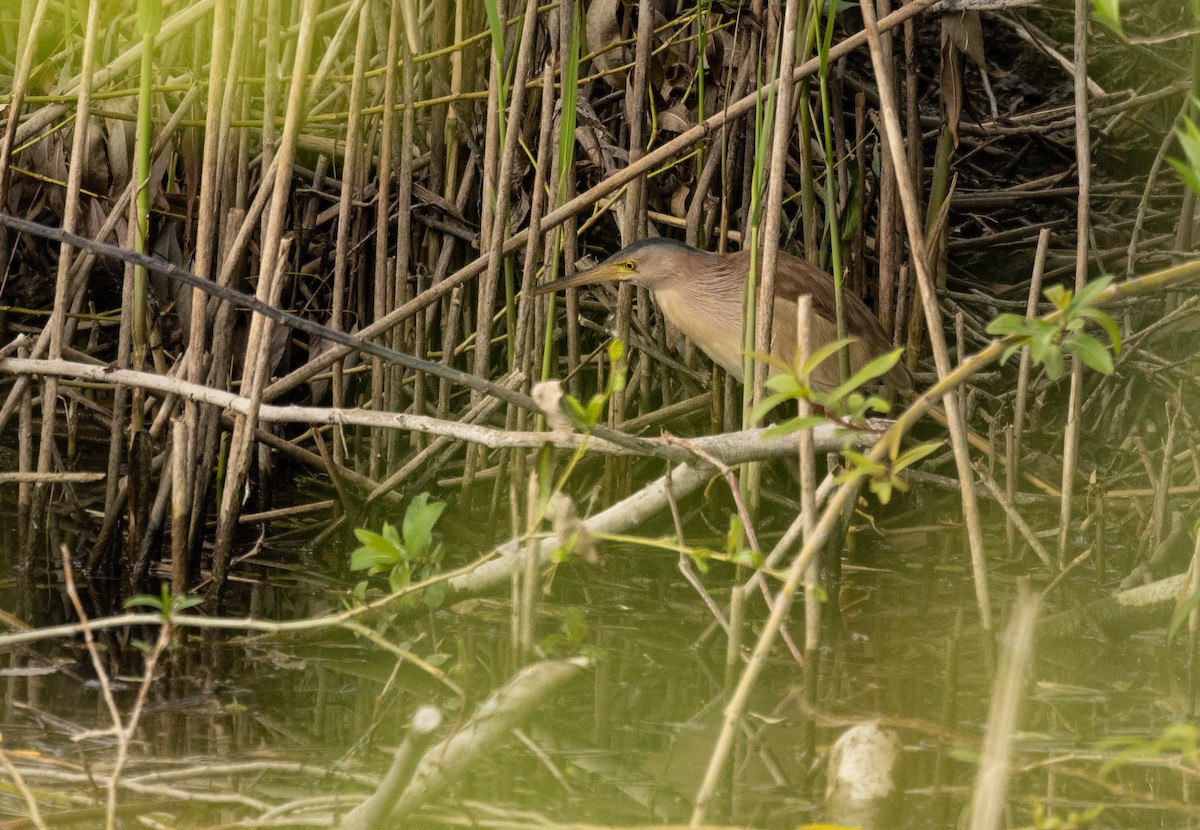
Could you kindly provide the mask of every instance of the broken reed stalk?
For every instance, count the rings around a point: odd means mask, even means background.
[[[1076,223],[1075,290],[1079,291],[1087,283],[1090,227],[1091,157],[1090,127],[1088,117],[1087,61],[1089,6],[1087,0],[1074,0],[1074,91],[1075,141],[1078,188]],[[1070,388],[1063,444],[1062,496],[1057,545],[1059,568],[1066,564],[1078,453],[1080,408],[1082,398],[1083,362],[1070,356]]]
[[[1028,405],[1028,391],[1032,360],[1029,350],[1021,350],[1019,361],[1016,391],[1013,404],[1012,441],[1013,449],[1009,462],[1006,466],[1006,492],[1010,503],[1014,500],[1016,485],[1020,472],[1020,463],[1026,413]],[[1051,233],[1050,228],[1044,228],[1040,231],[1031,278],[1026,309],[1026,319],[1032,319],[1038,316],[1038,305],[1041,295],[1041,288]]]
[[[890,69],[881,50],[878,27],[872,2],[864,0],[861,4],[875,75],[881,79],[881,116],[888,135],[898,178],[897,182],[929,340],[939,379],[944,380],[952,373],[935,289],[929,269],[923,229],[918,212],[916,189],[900,156],[903,141],[889,77]],[[965,420],[956,395],[951,392],[944,400],[955,463],[962,488],[962,502],[981,624],[984,631],[991,632],[993,628],[982,527],[978,509]],[[960,367],[965,364],[960,355]]]

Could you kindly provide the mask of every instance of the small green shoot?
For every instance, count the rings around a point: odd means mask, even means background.
[[[736,515],[731,515],[729,529],[726,539],[726,558],[730,563],[756,570],[760,569],[763,565],[763,558],[753,550],[745,546],[746,535],[744,526],[740,518]],[[698,559],[697,566],[700,567]],[[705,568],[701,567],[703,573]]]
[[[386,521],[379,533],[360,528],[353,531],[361,546],[352,552],[350,567],[353,571],[367,571],[368,576],[386,574],[390,589],[394,594],[416,581],[424,581],[436,573],[443,554],[441,546],[433,544],[433,530],[446,505],[439,501],[430,501],[429,493],[422,493],[413,498],[406,510],[400,531]],[[428,607],[438,607],[445,595],[445,587],[440,583],[427,589],[423,598]],[[355,588],[355,595],[361,598],[365,595],[367,584],[364,580]]]
[[[1015,353],[1028,344],[1034,365],[1043,365],[1051,380],[1058,379],[1064,372],[1064,350],[1071,353],[1095,371],[1108,375],[1114,371],[1113,355],[1120,355],[1122,341],[1118,327],[1111,315],[1091,306],[1113,280],[1112,275],[1087,283],[1078,293],[1062,286],[1052,286],[1043,292],[1060,313],[1056,320],[1050,321],[1038,318],[1029,319],[1016,314],[1002,314],[990,323],[987,329],[988,334],[1010,337],[1011,341],[999,359],[1002,365]],[[1089,319],[1105,330],[1111,343],[1112,355],[1099,339],[1082,331]]]
[[[596,426],[609,399],[616,393],[625,388],[626,366],[624,359],[624,345],[619,339],[613,339],[608,346],[608,355],[612,366],[605,389],[602,393],[594,394],[586,406],[572,396],[565,395],[562,402],[565,410],[579,428],[588,433]]]

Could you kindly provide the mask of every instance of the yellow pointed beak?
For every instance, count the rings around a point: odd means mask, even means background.
[[[532,294],[540,295],[562,289],[584,285],[590,285],[608,282],[617,282],[628,276],[628,271],[622,268],[619,263],[605,263],[585,271],[579,272],[569,277],[562,278],[535,286]]]

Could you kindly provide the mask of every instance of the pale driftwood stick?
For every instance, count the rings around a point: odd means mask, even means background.
[[[989,12],[999,11],[1016,8],[1025,8],[1040,5],[1040,0],[938,0],[930,8],[931,12],[942,14],[950,12],[972,11]]]
[[[371,427],[419,432],[467,441],[491,448],[539,448],[549,443],[563,449],[577,449],[586,442],[589,449],[603,454],[639,455],[623,447],[597,438],[577,433],[562,435],[544,432],[517,432],[402,413],[386,413],[360,409],[342,409],[262,404],[259,409],[259,420],[264,422]],[[119,370],[62,360],[56,361],[9,358],[0,360],[0,373],[49,375],[133,386],[223,407],[238,413],[247,412],[252,402],[243,396],[147,372]],[[690,443],[730,464],[779,456],[795,451],[796,437],[762,438],[764,429],[690,439]],[[842,446],[838,425],[830,424],[816,432],[821,451],[835,451]],[[863,431],[853,441],[860,446],[872,444],[875,432]],[[868,424],[873,431],[888,426],[887,421],[873,421]],[[659,447],[660,441],[654,439],[646,443]]]
[[[422,753],[435,730],[440,726],[442,719],[441,711],[430,704],[418,708],[410,721],[410,727],[403,741],[394,753],[392,763],[386,775],[374,793],[347,814],[337,826],[337,830],[349,830],[356,828],[375,830],[384,826],[393,805],[411,781]]]
[[[618,533],[636,525],[669,506],[670,499],[680,499],[695,491],[715,474],[711,466],[700,463],[690,463],[677,466],[639,491],[584,521],[584,528],[591,533]],[[797,452],[798,436],[765,442],[753,437],[761,434],[757,429],[744,432],[693,439],[689,442],[720,458],[728,465],[761,458],[757,453],[767,446],[776,447],[781,455],[791,455]],[[470,594],[483,592],[507,580],[516,562],[522,540],[512,540],[498,548],[499,558],[484,563],[470,572],[451,580],[451,587],[456,591]],[[818,452],[829,452],[841,447],[834,428],[827,426],[813,429],[813,442]],[[539,554],[544,563],[559,544],[558,539],[544,539],[539,542]],[[860,447],[874,444],[878,436],[874,433],[859,433]],[[786,549],[778,545],[768,561],[777,560]],[[797,533],[799,525],[797,521],[794,526]]]
[[[452,735],[429,750],[419,764],[410,783],[391,808],[389,827],[398,825],[404,817],[434,796],[471,765],[487,755],[488,751],[512,729],[529,717],[565,684],[578,676],[591,665],[584,657],[563,661],[537,663],[524,668],[480,706],[474,717]],[[343,824],[341,830],[364,830],[362,825]]]
[[[44,484],[65,483],[91,483],[101,481],[106,478],[106,473],[68,472],[54,472],[40,473],[32,471],[28,472],[8,472],[0,473],[0,485],[12,483]]]
[[[1060,613],[1045,618],[1039,628],[1039,635],[1060,638],[1073,638],[1088,630],[1097,628],[1110,636],[1123,636],[1143,630],[1166,626],[1179,601],[1187,595],[1189,576],[1185,573],[1170,576],[1147,585],[1138,586],[1094,601],[1082,608]]]

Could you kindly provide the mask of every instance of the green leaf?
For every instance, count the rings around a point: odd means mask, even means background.
[[[1178,604],[1172,615],[1167,634],[1167,638],[1168,644],[1172,643],[1181,626],[1187,619],[1195,608],[1200,605],[1200,589]]]
[[[1106,375],[1111,375],[1114,367],[1111,355],[1101,342],[1092,336],[1081,333],[1076,333],[1071,335],[1064,341],[1064,345],[1086,365],[1096,371]]]
[[[1070,304],[1072,311],[1078,311],[1093,305],[1096,299],[1114,280],[1114,275],[1105,275],[1084,285],[1073,297]]]
[[[123,605],[124,608],[129,609],[140,607],[146,607],[151,608],[160,612],[164,612],[165,607],[160,597],[156,597],[151,595],[136,595],[126,600]]]
[[[1043,363],[1048,377],[1052,380],[1056,380],[1063,374],[1064,368],[1064,362],[1061,349],[1056,346],[1045,353]]]
[[[1200,130],[1191,119],[1185,117],[1183,125],[1176,130],[1176,136],[1187,160],[1183,161],[1168,157],[1168,162],[1176,169],[1182,179],[1192,191],[1200,195]]]
[[[800,375],[806,378],[810,376],[820,364],[842,349],[847,347],[856,341],[852,338],[842,338],[833,340],[816,349],[800,368]]]
[[[889,503],[893,490],[891,481],[873,481],[870,484],[870,489],[877,497],[882,505],[886,505]]]
[[[1004,365],[1011,356],[1026,345],[1025,341],[1019,341],[1008,345],[1002,353],[999,361],[1000,365]]]
[[[848,379],[847,383],[852,384],[855,388],[860,387],[869,381],[882,376],[892,369],[899,361],[903,352],[903,348],[898,348],[878,356],[869,361]]]
[[[1080,317],[1091,319],[1103,328],[1108,336],[1115,356],[1119,356],[1121,351],[1123,342],[1119,328],[1113,317],[1099,309],[1084,309],[1079,312]]]
[[[1182,182],[1194,193],[1200,196],[1200,171],[1173,157],[1168,157],[1166,160],[1177,172]]]
[[[1044,290],[1043,295],[1054,304],[1056,308],[1062,310],[1069,304],[1072,294],[1071,290],[1067,289],[1065,286],[1056,284]]]
[[[827,418],[820,416],[809,416],[801,417],[797,416],[768,428],[763,434],[763,439],[769,439],[789,435],[806,429],[810,429],[829,422]]]
[[[911,448],[900,454],[893,463],[893,470],[896,471],[902,470],[914,464],[928,456],[942,447],[944,443],[943,441],[932,441]]]
[[[587,416],[583,407],[575,397],[570,395],[565,395],[562,399],[561,404],[566,412],[578,425],[582,426],[587,423]]]
[[[385,551],[396,543],[381,535],[363,528],[355,528],[354,534],[358,541],[364,545]],[[385,522],[384,528],[385,530],[390,526]]]
[[[429,494],[424,492],[413,498],[406,510],[403,525],[405,558],[409,560],[422,560],[429,549],[434,526],[445,508],[445,503],[439,501],[429,502]]]
[[[1120,0],[1093,0],[1093,16],[1097,21],[1119,34],[1123,33],[1120,17]]]
[[[379,573],[394,565],[399,559],[399,554],[390,554],[371,547],[360,547],[351,553],[350,570],[355,571],[367,570],[372,574]]]
[[[411,583],[409,565],[405,562],[401,562],[391,569],[388,575],[388,579],[390,590],[394,593],[400,591]]]
[[[802,387],[795,377],[788,373],[778,373],[769,376],[765,382],[765,386],[772,391],[783,394],[794,394],[799,391]]]
[[[1003,313],[989,323],[986,330],[988,334],[1004,336],[1014,334],[1027,333],[1027,321],[1025,317],[1010,313]]]
[[[1054,342],[1054,338],[1057,333],[1053,328],[1047,328],[1039,331],[1032,336],[1030,343],[1030,353],[1034,364],[1041,365],[1045,363],[1047,355],[1052,351],[1057,351],[1060,347]]]
[[[427,587],[424,592],[422,598],[425,605],[431,609],[437,609],[441,607],[448,592],[447,584],[444,582],[438,582]]]
[[[780,393],[768,396],[762,400],[752,409],[751,416],[751,421],[758,421],[764,418],[777,406],[791,399],[796,396],[790,394]]]

